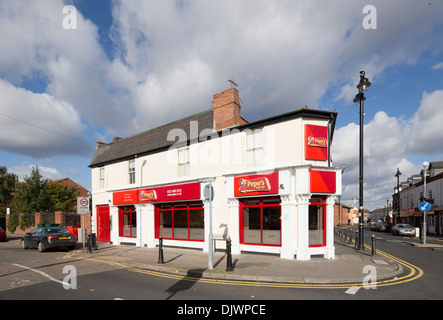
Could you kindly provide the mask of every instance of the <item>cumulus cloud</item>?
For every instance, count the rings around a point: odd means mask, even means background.
[[[37,94],[21,88],[18,88],[0,79],[0,148],[6,150],[39,158],[45,158],[57,154],[85,154],[91,151],[90,147],[87,142],[83,140],[81,133],[85,126],[82,123],[78,112],[69,104],[63,101],[58,100],[47,94]]]

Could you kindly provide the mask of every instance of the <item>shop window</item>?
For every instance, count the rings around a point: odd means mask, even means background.
[[[127,206],[123,207],[119,207],[119,235],[122,237],[133,237],[133,238],[137,237],[137,222],[136,211],[134,206]]]
[[[204,241],[204,209],[201,203],[182,203],[175,205],[162,205],[156,206],[156,237],[160,236],[165,239],[189,240],[196,241]]]
[[[323,199],[315,199],[319,202],[311,202],[309,208],[309,247],[325,246],[325,203]]]
[[[281,243],[281,214],[280,199],[272,198],[270,199],[250,199],[242,201],[240,206],[241,234],[241,242],[244,244],[279,246]]]

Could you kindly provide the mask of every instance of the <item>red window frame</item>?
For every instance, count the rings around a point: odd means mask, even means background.
[[[310,248],[318,247],[322,247],[326,246],[326,204],[325,197],[323,196],[312,196],[311,203],[310,201],[310,206],[321,206],[322,208],[323,215],[322,219],[323,235],[323,244],[309,245]],[[316,201],[316,199],[320,199],[322,201]]]
[[[240,205],[239,210],[240,230],[240,242],[241,244],[261,246],[281,247],[281,206],[281,199],[274,197],[267,198],[251,198],[239,199],[239,203]],[[280,244],[263,244],[263,207],[280,207],[280,214],[279,216],[280,220]],[[249,208],[253,207],[260,208],[260,243],[251,243],[245,242],[244,237],[244,208]],[[259,200],[259,204],[253,205],[246,205],[245,202],[250,200]],[[263,203],[263,200],[278,200],[278,203],[266,204]]]
[[[132,235],[133,217],[135,212],[135,224],[136,222],[137,224],[136,211],[135,206],[122,206],[120,207],[119,208],[119,236],[122,237],[131,238],[135,238],[138,236],[136,235]],[[127,236],[123,235],[124,219],[124,214],[129,214],[129,225],[131,226],[129,230],[130,234],[131,235]],[[136,224],[134,225],[137,226]]]
[[[163,237],[163,239],[170,240],[185,241],[200,242],[204,242],[205,240],[194,239],[190,239],[190,217],[193,210],[204,210],[203,203],[201,202],[190,202],[188,203],[173,203],[157,204],[155,207],[155,238],[158,239],[160,235],[160,211],[170,211],[172,215],[172,237]],[[182,212],[187,211],[187,229],[188,227],[187,239],[177,238],[174,237],[174,212]],[[160,208],[163,206],[171,206],[168,208]],[[204,224],[204,217],[203,222]]]

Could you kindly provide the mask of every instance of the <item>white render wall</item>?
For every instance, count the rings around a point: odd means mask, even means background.
[[[334,251],[332,235],[333,218],[332,201],[336,199],[333,194],[329,199],[326,211],[327,239],[326,247],[309,248],[308,224],[309,189],[309,169],[313,166],[337,172],[337,192],[341,191],[341,168],[328,168],[327,161],[314,161],[304,160],[304,124],[310,124],[328,126],[327,120],[309,119],[300,118],[263,127],[263,145],[265,164],[258,166],[247,166],[246,161],[246,131],[236,133],[233,128],[230,135],[224,134],[219,138],[206,141],[207,136],[201,136],[202,142],[190,144],[190,175],[186,177],[179,177],[178,166],[178,153],[176,149],[135,158],[136,184],[129,184],[128,161],[105,165],[105,175],[104,188],[100,189],[99,177],[100,168],[92,168],[93,232],[96,232],[96,205],[110,205],[111,225],[111,241],[117,245],[123,242],[132,242],[138,246],[154,248],[159,240],[154,238],[154,204],[135,204],[137,215],[137,239],[119,238],[118,229],[118,207],[112,205],[112,193],[121,190],[186,183],[212,177],[215,194],[213,205],[213,234],[227,234],[232,238],[232,254],[238,254],[244,251],[253,251],[279,253],[282,258],[306,260],[313,254],[322,254],[327,258],[334,258]],[[239,243],[239,204],[233,193],[233,177],[237,175],[272,172],[278,169],[280,186],[282,230],[281,247],[243,245]],[[206,183],[201,183],[203,204],[205,209],[205,242],[199,242],[171,240],[164,240],[164,245],[198,248],[208,252],[208,227],[209,201],[203,200],[203,188]],[[217,248],[224,248],[224,241],[216,241]]]

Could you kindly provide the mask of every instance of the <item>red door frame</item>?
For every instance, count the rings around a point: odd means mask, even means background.
[[[102,242],[110,242],[110,212],[109,205],[102,205],[96,207],[97,217],[97,241]]]
[[[157,204],[155,207],[155,238],[159,240],[160,232],[160,211],[170,211],[172,214],[172,238],[163,238],[169,240],[187,241],[200,242],[204,242],[204,240],[189,239],[190,237],[190,215],[192,214],[192,210],[204,210],[203,204],[198,201],[196,202],[172,203],[167,203]],[[187,211],[188,231],[188,239],[182,239],[174,238],[174,213],[180,211]],[[175,209],[174,204],[186,205],[186,207],[176,208]],[[170,208],[161,209],[160,206],[163,205],[170,205]]]
[[[322,247],[326,246],[326,203],[325,198],[321,196],[322,202],[312,202],[311,201],[310,206],[320,206],[322,207],[323,215],[322,219],[323,235],[323,244],[311,245],[308,246],[311,247]]]
[[[278,198],[271,197],[268,199],[278,199],[280,203],[266,204],[263,203],[263,198],[245,198],[239,199],[239,220],[240,244],[253,245],[260,246],[281,247],[281,235],[282,237],[281,229],[281,200]],[[271,244],[263,244],[263,207],[280,207],[280,244],[275,245]],[[261,238],[260,243],[248,243],[244,241],[244,207],[255,207],[260,208],[260,224]],[[244,202],[248,200],[256,200],[260,201],[258,205],[245,205]]]

